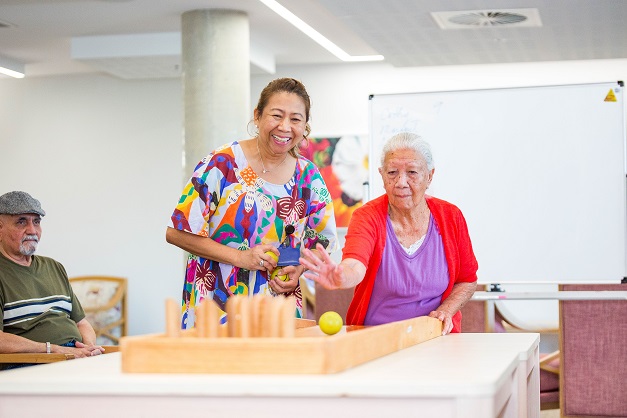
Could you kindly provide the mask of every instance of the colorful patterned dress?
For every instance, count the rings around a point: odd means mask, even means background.
[[[284,186],[270,183],[259,177],[250,166],[239,143],[234,142],[223,146],[207,156],[198,164],[171,217],[170,227],[213,239],[217,242],[242,251],[260,244],[272,244],[278,247],[285,238],[285,226],[292,225],[296,228],[289,240],[293,248],[304,246],[309,249],[320,243],[331,253],[338,247],[332,200],[320,172],[312,162],[302,157],[298,158],[293,177]],[[192,328],[195,321],[195,306],[204,299],[213,299],[223,311],[223,322],[226,301],[229,296],[239,294],[246,295],[269,294],[271,290],[267,283],[268,273],[264,271],[251,271],[190,254],[187,264],[182,303],[182,329]],[[297,303],[297,317],[302,317],[302,298],[299,286],[293,293]]]

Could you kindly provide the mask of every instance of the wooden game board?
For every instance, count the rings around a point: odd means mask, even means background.
[[[180,307],[175,301],[166,301],[166,333],[158,335],[123,337],[121,341],[122,371],[130,373],[212,373],[235,374],[325,374],[338,372],[408,347],[441,336],[442,324],[439,320],[428,317],[420,317],[372,327],[345,326],[337,335],[324,335],[314,321],[296,319],[294,315],[295,303],[291,298],[256,297],[230,297],[226,309],[229,320],[227,325],[219,325],[220,310],[214,302],[202,303],[197,310],[196,328],[184,331],[180,330]]]

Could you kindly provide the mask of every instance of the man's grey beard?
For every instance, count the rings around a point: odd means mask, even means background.
[[[37,235],[28,235],[24,237],[20,246],[20,252],[22,255],[29,256],[33,255],[36,251],[38,243],[38,239]],[[34,240],[35,242],[30,241],[27,243],[23,242],[28,240]]]

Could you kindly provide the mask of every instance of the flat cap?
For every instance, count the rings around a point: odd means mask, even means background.
[[[33,213],[41,216],[45,216],[45,212],[41,207],[40,202],[29,194],[22,191],[13,191],[3,194],[0,198],[0,214],[12,214],[10,215]]]

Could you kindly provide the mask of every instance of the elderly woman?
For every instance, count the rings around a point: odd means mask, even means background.
[[[443,333],[460,332],[461,316],[460,309],[475,292],[478,266],[472,247],[465,220],[460,210],[452,204],[425,194],[433,178],[434,164],[429,144],[413,133],[400,133],[391,138],[383,146],[380,172],[386,193],[355,211],[350,221],[341,263],[336,265],[321,247],[316,253],[304,249],[301,263],[309,270],[304,275],[328,289],[349,288],[356,286],[355,293],[347,314],[347,323],[355,325],[374,325],[427,315],[443,321]]]

